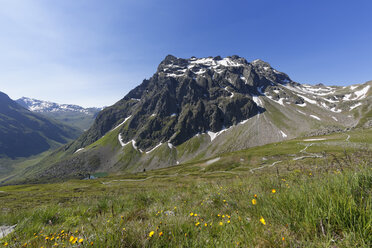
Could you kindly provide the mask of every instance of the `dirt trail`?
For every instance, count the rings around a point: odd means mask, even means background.
[[[250,172],[253,173],[254,173],[255,170],[259,170],[267,167],[272,167],[279,163],[283,162],[281,161],[276,161],[271,164],[271,165],[269,164],[259,167],[251,169]]]
[[[300,150],[300,153],[303,153],[308,155],[293,158],[293,160],[300,160],[306,158],[322,158],[323,156],[318,154],[312,153],[310,153],[306,152],[307,148],[313,145],[315,143],[310,143],[312,144],[306,145],[304,149]]]

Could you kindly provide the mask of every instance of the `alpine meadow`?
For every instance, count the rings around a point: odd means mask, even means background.
[[[147,1],[78,1],[48,2],[39,0],[21,1],[0,1],[0,26],[6,37],[1,41],[0,78],[0,247],[276,247],[372,247],[372,91],[371,2],[363,1],[353,4],[347,1],[328,2],[262,1],[201,2]]]

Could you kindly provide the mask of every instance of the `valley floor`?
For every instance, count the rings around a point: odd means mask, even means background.
[[[138,174],[111,175],[93,180],[72,180],[65,183],[9,186],[0,187],[0,225],[10,226],[17,224],[13,232],[0,240],[0,245],[10,247],[281,247],[372,247],[372,175],[371,130],[305,139],[298,139],[226,154],[204,161]]]

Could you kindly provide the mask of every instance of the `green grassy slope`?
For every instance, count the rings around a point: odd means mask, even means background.
[[[0,214],[0,225],[18,224],[14,232],[0,242],[11,247],[19,247],[27,243],[27,247],[92,247],[92,241],[94,247],[368,247],[372,245],[371,229],[372,223],[372,129],[359,129],[351,132],[291,140],[224,154],[214,159],[210,159],[137,174],[114,174],[94,180],[75,180],[54,184],[8,186],[0,187],[0,196],[2,207]]]

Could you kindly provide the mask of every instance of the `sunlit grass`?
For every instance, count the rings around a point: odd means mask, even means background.
[[[2,213],[0,217],[0,224],[18,224],[15,232],[4,239],[0,243],[9,247],[93,247],[330,247],[369,247],[372,243],[371,233],[372,199],[372,173],[369,154],[354,155],[351,164],[339,158],[339,165],[317,163],[290,171],[271,169],[264,173],[233,175],[208,178],[200,178],[193,176],[169,178],[156,178],[141,182],[127,182],[113,181],[109,178],[86,181],[73,181],[57,184],[9,186],[1,188]]]

